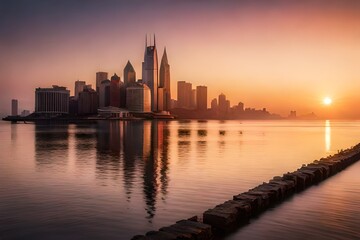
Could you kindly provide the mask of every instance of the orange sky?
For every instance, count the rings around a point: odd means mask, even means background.
[[[128,59],[132,62],[137,73],[137,77],[141,79],[141,66],[144,48],[144,38],[146,33],[156,33],[159,59],[166,44],[171,69],[172,93],[176,98],[176,82],[183,80],[199,85],[208,85],[208,102],[222,92],[230,99],[232,106],[240,101],[245,102],[245,107],[266,108],[271,112],[287,116],[290,110],[297,110],[298,115],[314,112],[321,117],[352,118],[360,116],[357,106],[360,99],[357,93],[360,83],[360,4],[350,0],[340,1],[303,1],[302,5],[279,0],[272,5],[260,0],[258,3],[227,1],[222,3],[201,1],[194,3],[187,1],[170,5],[158,0],[154,6],[137,0],[141,4],[125,4],[107,1],[102,6],[99,1],[90,1],[88,5],[66,3],[55,5],[16,6],[3,4],[6,10],[2,16],[0,28],[2,34],[0,64],[1,80],[0,99],[0,113],[10,113],[10,98],[19,98],[19,108],[34,110],[34,91],[36,87],[47,87],[53,84],[68,86],[73,92],[75,80],[79,79],[95,84],[95,71],[105,71],[122,75],[122,71]],[[334,103],[327,107],[323,106],[322,99],[326,96],[333,98]],[[17,19],[11,14],[18,11]]]

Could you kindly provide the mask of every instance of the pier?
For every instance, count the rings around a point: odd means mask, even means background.
[[[223,236],[248,223],[253,218],[264,212],[273,206],[279,204],[286,199],[314,185],[318,184],[328,178],[340,172],[360,159],[360,144],[351,148],[337,152],[337,154],[316,160],[310,164],[304,165],[295,171],[286,173],[281,176],[276,176],[267,182],[265,182],[247,191],[234,196],[230,199],[204,212],[201,219],[196,216],[186,220],[181,220],[172,225],[161,228],[157,231],[151,231],[143,235],[134,236],[131,240],[173,240],[177,239],[202,240],[213,239],[214,237]]]

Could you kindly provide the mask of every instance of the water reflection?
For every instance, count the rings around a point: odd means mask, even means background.
[[[97,176],[101,179],[111,178],[116,180],[119,175],[120,165],[122,164],[122,172],[125,191],[127,198],[130,202],[135,182],[140,178],[142,181],[144,198],[146,205],[147,218],[151,221],[155,214],[156,210],[156,203],[159,192],[161,192],[163,200],[167,194],[168,180],[168,143],[169,131],[167,127],[167,122],[161,121],[139,121],[117,122],[110,122],[104,121],[99,123],[97,143],[97,169],[100,169]]]
[[[119,179],[122,179],[125,194],[129,203],[134,190],[135,184],[141,183],[142,187],[142,192],[146,206],[145,210],[149,221],[155,216],[156,210],[156,205],[158,198],[165,201],[168,189],[169,179],[168,175],[169,171],[168,148],[170,132],[168,128],[168,123],[164,121],[100,121],[95,125],[61,125],[57,126],[51,125],[35,125],[35,159],[39,170],[46,166],[56,167],[56,171],[66,171],[69,160],[69,148],[74,151],[75,163],[78,168],[76,169],[77,173],[81,173],[83,168],[91,164],[95,164],[95,176],[99,184],[105,186],[111,183],[119,186]],[[89,156],[92,154],[96,155],[94,163],[89,162],[95,158]]]
[[[331,129],[330,120],[326,120],[325,123],[325,149],[328,153],[330,151],[331,147]]]
[[[68,131],[69,125],[47,125],[35,124],[35,154],[36,164],[39,170],[45,167],[52,167],[58,165],[66,165],[68,161],[68,152],[69,144],[68,140],[69,136],[69,132]]]

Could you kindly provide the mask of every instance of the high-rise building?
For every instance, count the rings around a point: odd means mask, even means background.
[[[191,92],[190,107],[192,109],[196,109],[197,107],[197,93],[196,89],[192,89]]]
[[[158,110],[159,112],[164,111],[165,111],[164,106],[164,93],[165,89],[161,87],[159,87],[158,90]]]
[[[110,85],[110,106],[116,107],[120,107],[120,84],[119,86],[120,81],[120,77],[115,73],[111,78]]]
[[[218,105],[217,100],[215,97],[211,102],[211,108],[214,112],[215,111],[218,109]]]
[[[77,101],[79,94],[79,93],[83,91],[86,86],[86,83],[87,82],[78,80],[76,81],[75,82],[74,96]]]
[[[136,73],[130,61],[128,61],[123,71],[124,77],[124,81],[125,87],[129,86],[135,83],[136,81]]]
[[[126,107],[129,111],[134,112],[151,112],[151,92],[149,87],[145,84],[144,84],[137,83],[133,85],[126,88],[126,98],[127,96],[126,103]]]
[[[17,116],[18,114],[18,100],[16,99],[12,99],[11,104],[11,115],[13,116]]]
[[[183,108],[190,109],[191,107],[191,102],[192,84],[190,83],[188,83],[184,81],[178,81],[177,88],[177,98],[178,96],[177,103],[177,107],[179,108]]]
[[[110,80],[105,80],[101,82],[99,93],[99,107],[102,108],[109,106],[110,106]]]
[[[96,75],[96,90],[99,94],[100,90],[100,88],[102,81],[107,80],[108,78],[108,73],[106,72],[97,72]]]
[[[170,77],[170,66],[168,63],[166,49],[165,47],[164,52],[161,61],[159,76],[159,87],[163,88],[163,110],[168,111],[170,110],[171,100],[171,96]]]
[[[146,84],[150,89],[151,93],[151,110],[154,111],[158,111],[158,102],[157,104],[158,98],[158,63],[157,50],[156,48],[155,35],[153,45],[148,46],[147,41],[147,37],[145,43],[145,48],[144,61],[142,64],[142,83]]]
[[[227,108],[228,102],[227,104],[226,96],[222,93],[221,93],[218,98],[218,110],[221,112],[227,112],[228,109]]]
[[[79,115],[96,114],[97,112],[98,106],[98,93],[94,90],[90,88],[86,88],[81,92],[79,93],[78,102],[78,113]]]
[[[243,112],[244,110],[244,103],[240,102],[239,101],[237,108],[238,112]]]
[[[200,110],[206,110],[207,108],[207,87],[205,86],[197,86],[196,90],[197,104],[197,109]]]
[[[54,85],[53,86],[52,88],[36,88],[35,93],[35,112],[41,114],[53,115],[62,114],[68,114],[69,112],[69,101],[70,91],[65,88],[67,87],[62,87]]]

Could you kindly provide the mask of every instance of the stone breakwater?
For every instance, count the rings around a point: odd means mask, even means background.
[[[337,154],[316,160],[312,163],[305,165],[293,172],[286,173],[281,176],[277,176],[266,183],[265,182],[243,193],[236,195],[232,199],[225,202],[205,211],[202,217],[202,222],[196,217],[186,220],[179,221],[172,225],[161,228],[157,231],[152,231],[145,234],[147,235],[138,235],[133,237],[132,240],[173,240],[177,239],[198,240],[202,240],[213,239],[214,236],[225,234],[233,231],[237,228],[249,222],[250,219],[260,214],[271,207],[281,202],[292,195],[302,191],[311,186],[317,184],[331,176],[343,170],[360,159],[360,143],[354,147],[341,151]]]

